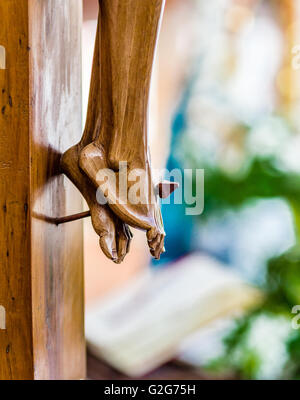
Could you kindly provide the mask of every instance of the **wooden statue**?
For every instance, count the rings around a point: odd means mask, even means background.
[[[99,46],[100,32],[100,24],[98,23],[92,74],[86,126],[82,137],[79,143],[71,148],[63,154],[61,161],[61,166],[63,171],[81,192],[89,207],[93,226],[100,239],[100,246],[105,255],[113,261],[119,263],[123,261],[129,250],[132,234],[128,226],[112,213],[108,206],[98,204],[96,196],[96,190],[91,184],[79,167],[79,157],[82,150],[96,138],[96,124],[100,108],[100,50]]]
[[[151,76],[160,23],[164,6],[164,0],[99,0],[99,16],[86,125],[81,142],[63,154],[61,165],[63,170],[85,197],[90,209],[94,228],[100,237],[100,245],[105,254],[115,262],[122,262],[128,251],[132,236],[128,225],[146,231],[151,255],[158,259],[164,251],[164,241],[165,235],[158,196],[165,197],[176,188],[176,184],[166,183],[160,184],[158,192],[153,182],[148,144],[148,107]],[[105,180],[102,172],[112,171],[113,179]],[[100,204],[96,191],[106,199],[107,204]],[[139,190],[135,190],[138,178],[140,182]],[[139,201],[132,198],[134,192]]]

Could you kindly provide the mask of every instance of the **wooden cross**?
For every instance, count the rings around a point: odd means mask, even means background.
[[[56,217],[73,214],[82,209],[82,199],[76,188],[59,171],[60,154],[81,137],[81,34],[82,6],[80,0],[0,0],[0,7],[0,187],[0,305],[6,312],[6,329],[0,329],[0,379],[83,379],[86,374],[83,301],[83,231],[81,221],[58,226],[36,215]]]
[[[83,231],[80,219],[90,214],[103,251],[113,262],[121,263],[129,250],[132,237],[129,226],[145,231],[150,252],[157,260],[164,251],[165,234],[158,196],[166,199],[179,185],[169,182],[154,183],[148,146],[148,103],[153,62],[164,4],[164,0],[100,0],[99,16],[86,127],[81,136],[81,37],[82,3],[78,0],[0,0],[0,200],[0,304],[5,313],[5,329],[0,329],[0,379],[81,379],[85,377],[85,359],[83,281]],[[129,176],[132,172],[144,171],[143,183],[137,192],[144,192],[144,202],[122,201],[122,194],[115,185],[110,185],[107,197],[109,204],[100,204],[96,195],[100,187],[97,176],[99,171],[110,169],[121,182],[121,164],[125,160],[129,173],[125,176],[127,196],[134,186]],[[82,199],[80,192],[87,201],[90,211],[81,213]]]

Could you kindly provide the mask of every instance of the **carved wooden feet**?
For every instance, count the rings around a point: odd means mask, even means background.
[[[61,161],[61,167],[63,171],[83,195],[90,209],[92,222],[95,231],[99,237],[100,246],[104,254],[110,259],[116,263],[121,263],[129,251],[132,234],[128,226],[115,216],[108,206],[101,205],[97,202],[96,193],[96,189],[92,186],[87,178],[79,168],[79,157],[81,149],[80,143],[73,147],[63,154]]]
[[[105,255],[115,262],[121,263],[128,252],[132,236],[128,225],[145,231],[152,256],[159,259],[164,250],[165,234],[158,197],[166,197],[176,189],[176,184],[165,182],[156,186],[153,181],[148,146],[148,109],[151,75],[160,22],[165,0],[99,0],[99,17],[95,49],[86,127],[80,143],[69,150],[63,155],[61,163],[63,172],[68,176],[81,192],[88,204],[91,212],[93,226],[100,238],[100,245]]]

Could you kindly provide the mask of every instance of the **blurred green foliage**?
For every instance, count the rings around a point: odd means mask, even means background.
[[[243,206],[252,199],[263,198],[272,198],[279,197],[287,201],[291,208],[294,217],[296,241],[295,246],[285,253],[268,261],[267,272],[265,283],[262,288],[266,295],[264,304],[236,321],[236,325],[232,332],[224,339],[225,352],[223,356],[211,362],[208,367],[209,371],[225,375],[230,374],[247,379],[259,379],[266,376],[262,372],[264,363],[268,361],[262,351],[253,346],[249,346],[249,341],[255,325],[259,319],[263,318],[274,323],[274,330],[283,320],[289,327],[289,332],[281,338],[286,352],[286,358],[281,368],[275,371],[272,377],[272,370],[267,376],[271,378],[300,379],[300,330],[292,330],[291,323],[293,316],[290,311],[294,305],[300,304],[300,205],[298,200],[300,195],[300,178],[298,174],[284,171],[277,168],[274,159],[261,159],[257,157],[253,159],[241,176],[232,176],[217,168],[205,168],[205,209],[206,217],[216,210],[239,207]],[[269,341],[271,335],[276,332],[266,333],[264,340]]]

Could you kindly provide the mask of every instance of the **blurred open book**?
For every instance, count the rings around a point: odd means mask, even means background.
[[[124,287],[87,310],[86,317],[86,335],[89,348],[93,354],[107,361],[110,365],[129,376],[137,377],[147,373],[175,357],[182,341],[195,332],[220,318],[224,318],[253,306],[261,300],[262,295],[258,290],[246,284],[228,269],[209,257],[196,254],[185,258],[169,267],[155,271],[148,271],[138,276]]]

